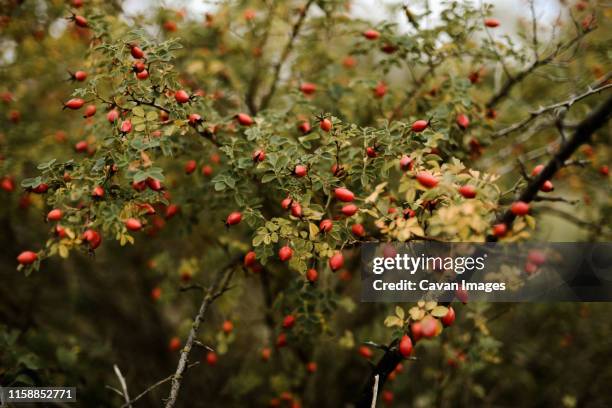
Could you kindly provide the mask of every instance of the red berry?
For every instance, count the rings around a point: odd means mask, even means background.
[[[338,188],[337,187],[334,191],[335,198],[341,201],[346,202],[351,202],[355,199],[354,193],[347,189],[342,187]]]
[[[159,300],[162,294],[162,289],[159,287],[154,287],[151,291],[151,298],[155,301]]]
[[[22,265],[28,265],[33,263],[38,259],[38,255],[35,252],[31,251],[24,251],[19,254],[17,258],[18,263]]]
[[[181,342],[179,338],[177,337],[172,337],[170,341],[168,347],[170,351],[177,351],[179,350],[181,346]]]
[[[84,71],[77,71],[72,75],[74,79],[81,82],[85,80],[87,77],[87,73]]]
[[[330,232],[333,228],[333,221],[330,219],[325,219],[320,222],[319,227],[320,231],[325,233]]]
[[[206,361],[209,366],[214,366],[217,364],[218,358],[216,353],[212,351],[209,351],[206,356]]]
[[[95,105],[91,104],[85,108],[84,115],[84,117],[87,118],[91,117],[95,115],[97,110]]]
[[[250,126],[253,125],[254,121],[248,114],[244,113],[240,113],[236,115],[236,118],[240,125],[246,126]]]
[[[609,166],[607,165],[602,165],[599,169],[600,174],[605,177],[607,177],[609,174]]]
[[[294,175],[299,178],[303,177],[307,175],[307,167],[303,165],[296,165],[293,172]]]
[[[447,327],[453,324],[454,321],[456,316],[455,317],[455,312],[451,305],[449,306],[447,314],[441,318],[441,321],[443,325]]]
[[[47,220],[50,221],[58,221],[62,218],[63,214],[63,210],[57,208],[52,210],[47,214]]]
[[[552,182],[549,180],[547,180],[541,185],[540,190],[540,191],[545,192],[549,192],[554,190],[554,186]]]
[[[146,69],[146,65],[142,61],[138,61],[133,64],[132,69],[137,73],[139,73],[145,70]]]
[[[77,15],[73,17],[73,19],[76,25],[82,28],[84,28],[88,27],[88,23],[86,18],[82,16],[78,15]]]
[[[209,165],[204,165],[203,167],[202,165],[201,173],[205,176],[211,176],[213,173],[213,168]]]
[[[145,69],[137,73],[136,76],[139,80],[144,80],[148,78],[149,77],[149,73],[148,70]]]
[[[232,332],[234,327],[233,323],[229,320],[225,320],[222,325],[222,329],[224,333],[228,334]]]
[[[269,348],[263,348],[261,352],[261,357],[263,361],[267,361],[270,359],[271,353],[271,349]]]
[[[463,185],[465,186],[461,186],[458,190],[461,195],[466,198],[472,198],[476,197],[477,191],[476,193],[476,188],[472,185]]]
[[[367,359],[368,359],[372,358],[373,354],[373,353],[370,348],[364,345],[359,347],[358,351],[361,356]]]
[[[107,113],[107,119],[110,123],[114,123],[119,117],[119,112],[115,109],[113,109]]]
[[[318,272],[314,269],[310,268],[312,269],[308,269],[306,275],[307,280],[312,283],[316,282],[318,279]]]
[[[130,133],[132,129],[132,124],[130,120],[125,120],[121,123],[120,128],[120,132],[124,134]]]
[[[380,37],[380,33],[378,31],[371,29],[369,29],[362,33],[362,34],[366,39],[371,40],[375,40],[379,38]]]
[[[323,132],[328,132],[330,131],[332,127],[332,122],[328,119],[326,118],[321,120],[319,125],[320,125],[321,130],[325,131]]]
[[[500,24],[499,20],[498,20],[494,18],[486,18],[484,21],[485,25],[490,28],[495,28],[499,26]]]
[[[419,340],[423,335],[423,331],[421,322],[415,322],[410,325],[410,330],[412,337],[412,338],[415,342]]]
[[[172,21],[165,21],[163,25],[163,27],[166,31],[170,32],[174,32],[177,30],[177,26],[176,22]]]
[[[13,179],[9,176],[4,176],[6,177],[3,177],[0,183],[0,188],[7,192],[13,192],[15,187]]]
[[[361,238],[365,236],[365,230],[362,224],[357,223],[352,225],[351,230],[354,235]]]
[[[184,169],[186,174],[191,174],[196,170],[197,166],[197,164],[195,160],[189,160],[185,165]]]
[[[459,127],[464,130],[468,128],[470,121],[467,115],[463,114],[459,114],[456,119],[456,121]]]
[[[240,212],[233,212],[229,214],[226,220],[226,226],[236,225],[237,224],[241,222],[242,218],[242,216]]]
[[[407,335],[403,335],[399,343],[398,349],[403,358],[408,358],[412,352],[413,346],[411,338]]]
[[[138,231],[142,228],[142,224],[141,223],[138,219],[133,218],[129,218],[125,221],[125,225],[128,230],[133,231]]]
[[[191,113],[193,114],[189,114],[188,118],[188,122],[191,126],[195,126],[202,122],[203,121],[201,116],[200,115],[196,113]]]
[[[400,160],[400,169],[404,171],[412,170],[414,164],[412,158],[408,156],[404,155]]]
[[[292,328],[295,324],[296,320],[295,316],[291,315],[288,315],[284,317],[283,321],[282,326],[284,329],[288,329]]]
[[[32,189],[33,192],[38,194],[42,194],[46,193],[48,189],[48,185],[46,183],[42,183]]]
[[[289,260],[291,259],[293,255],[293,251],[288,245],[281,247],[278,253],[279,259],[284,262]]]
[[[144,56],[145,55],[142,49],[137,46],[132,46],[130,52],[133,58],[138,59],[142,59]]]
[[[358,208],[356,205],[352,204],[349,204],[342,207],[341,211],[345,216],[349,217],[353,215],[358,212]]]
[[[300,204],[294,201],[291,205],[291,213],[294,217],[299,218],[301,218],[303,214],[302,212],[302,208]]]
[[[88,243],[91,249],[93,250],[97,248],[101,243],[101,238],[100,234],[96,231],[91,229],[88,229],[83,233],[82,238],[83,241]]]
[[[79,98],[74,98],[69,100],[64,104],[64,108],[72,109],[73,110],[77,110],[81,108],[84,104],[85,102],[83,99]]]
[[[254,162],[261,162],[265,160],[265,151],[263,150],[257,150],[252,154],[252,158]]]
[[[315,93],[316,89],[316,85],[314,83],[306,82],[305,82],[300,85],[300,91],[305,95],[311,95]]]
[[[248,251],[244,258],[244,266],[246,267],[250,267],[255,265],[256,263],[256,253],[253,251]]]
[[[538,164],[540,165],[535,166],[530,174],[534,177],[535,177],[540,174],[545,167],[543,164]]]
[[[306,134],[310,133],[311,131],[311,126],[309,122],[305,121],[303,122],[302,122],[298,125],[298,129],[301,133]]]
[[[521,201],[517,201],[512,204],[510,209],[513,214],[519,216],[523,216],[527,214],[528,214],[530,208],[528,203]]]
[[[276,346],[277,348],[281,348],[287,345],[287,341],[286,334],[282,332],[278,335],[276,342]]]
[[[543,265],[546,261],[546,255],[544,252],[537,250],[531,250],[528,254],[527,259],[532,263],[539,266]]]
[[[427,338],[429,338],[433,337],[437,334],[438,326],[437,319],[434,318],[430,316],[426,316],[421,322],[423,331],[423,336]]]
[[[162,188],[161,182],[159,180],[151,178],[147,178],[146,180],[146,184],[151,190],[156,191],[160,191]]]
[[[527,274],[531,275],[535,273],[537,271],[538,267],[536,264],[529,262],[528,261],[525,265],[524,269]]]
[[[384,390],[382,393],[382,398],[383,402],[387,405],[391,405],[394,399],[394,395],[392,391],[388,390]]]
[[[74,147],[76,152],[82,153],[83,152],[87,151],[88,147],[88,142],[83,140],[76,143]]]
[[[292,198],[288,197],[287,197],[281,201],[281,207],[286,210],[289,209],[293,201]]]
[[[102,186],[96,186],[92,191],[92,196],[94,197],[101,198],[104,196],[105,192]]]
[[[329,265],[332,271],[336,271],[341,268],[344,264],[344,258],[341,252],[336,252],[329,260]]]
[[[317,371],[317,363],[315,362],[308,362],[306,366],[306,370],[311,374]]]
[[[429,125],[429,122],[425,120],[418,120],[414,122],[411,127],[412,131],[417,132],[417,133],[420,132],[424,131]]]
[[[497,237],[504,237],[507,232],[507,228],[506,224],[502,223],[498,223],[500,224],[495,224],[492,229],[493,231],[493,235]]]
[[[421,172],[417,174],[416,178],[419,183],[424,187],[428,188],[432,188],[436,186],[438,183],[438,181],[434,176],[427,172]]]
[[[369,145],[366,149],[366,155],[371,158],[373,158],[377,157],[377,153],[375,148],[370,146]]]
[[[175,99],[179,104],[183,104],[189,102],[190,98],[189,94],[184,90],[179,90],[175,92]]]
[[[387,91],[387,85],[383,82],[382,81],[378,83],[373,90],[374,94],[376,98],[383,98]]]

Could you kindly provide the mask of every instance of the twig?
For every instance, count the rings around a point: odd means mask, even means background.
[[[275,92],[278,85],[281,70],[293,48],[309,9],[314,2],[314,0],[308,0],[308,1],[301,12],[298,19],[293,26],[290,38],[283,51],[279,60],[274,67],[271,85],[268,91],[262,98],[259,110],[265,109],[268,105]]]
[[[379,375],[375,375],[374,378],[374,382],[372,396],[371,408],[375,408],[376,406],[376,402],[378,391]]]
[[[118,378],[123,391],[122,393],[124,397],[126,402],[126,406],[131,408],[130,398],[128,393],[126,381],[119,368],[115,363],[113,366],[115,373]]]
[[[575,95],[566,100],[542,107],[534,111],[530,112],[530,116],[520,121],[494,133],[492,136],[495,138],[505,136],[513,132],[523,128],[539,116],[545,113],[561,108],[565,108],[569,109],[573,104],[587,97],[612,87],[612,83],[608,83],[597,87],[589,86],[588,90],[579,95]],[[606,75],[608,78],[611,74]],[[601,81],[597,82],[601,84]]]

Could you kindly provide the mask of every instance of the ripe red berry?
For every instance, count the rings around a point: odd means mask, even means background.
[[[540,191],[545,192],[549,192],[554,190],[554,186],[552,182],[549,180],[547,180],[541,185],[540,190]]]
[[[469,199],[472,198],[476,197],[477,191],[476,193],[476,188],[472,185],[463,185],[465,186],[461,186],[458,190],[460,194],[464,197]]]
[[[299,218],[301,218],[303,214],[301,205],[297,202],[293,201],[291,205],[291,213],[294,217]]]
[[[254,251],[250,251],[246,253],[244,259],[244,266],[246,267],[250,267],[256,264],[256,254]]]
[[[156,191],[160,191],[162,188],[161,182],[159,180],[151,178],[147,178],[145,182],[146,182],[146,184],[151,190]]]
[[[312,269],[308,269],[306,273],[306,277],[309,282],[314,283],[318,280],[318,272],[314,269],[310,268]]]
[[[486,18],[484,21],[485,25],[490,28],[495,28],[499,26],[500,25],[500,21],[494,18]]]
[[[83,152],[87,151],[88,147],[88,142],[83,140],[76,143],[74,147],[76,152],[82,153]]]
[[[82,238],[83,241],[88,243],[91,249],[94,250],[101,244],[101,238],[100,234],[96,231],[91,229],[88,229],[83,233]]]
[[[392,404],[394,399],[394,395],[392,391],[388,390],[384,390],[382,393],[382,397],[381,397],[383,401],[386,405],[390,405]]]
[[[303,134],[307,134],[311,132],[311,126],[309,122],[305,121],[303,122],[301,122],[298,126],[298,130]]]
[[[282,327],[285,329],[291,329],[295,324],[296,320],[295,316],[291,315],[286,315],[283,320]]]
[[[87,73],[84,71],[77,71],[71,76],[76,80],[81,82],[84,81],[87,77]]]
[[[181,342],[179,338],[178,337],[174,337],[170,339],[168,347],[170,351],[177,351],[179,350],[181,346]]]
[[[154,287],[151,291],[151,298],[155,301],[159,300],[162,294],[162,289],[159,287]]]
[[[184,90],[179,90],[175,92],[175,99],[179,104],[183,104],[189,102],[190,98],[189,94]]]
[[[278,336],[276,342],[276,346],[277,348],[281,348],[287,345],[287,340],[286,335],[284,332],[280,332]]]
[[[525,272],[529,275],[531,275],[533,274],[537,271],[538,267],[536,264],[529,262],[527,262],[524,267]]]
[[[371,40],[375,40],[379,38],[380,37],[380,33],[378,31],[371,29],[369,29],[362,33],[362,34],[366,39]]]
[[[315,362],[308,362],[306,366],[306,368],[307,372],[311,373],[311,374],[316,372],[317,370],[317,363]]]
[[[15,186],[14,183],[13,179],[9,176],[4,176],[6,177],[3,177],[0,183],[0,189],[1,187],[3,191],[10,192],[14,191]]]
[[[291,197],[287,197],[281,201],[281,207],[286,210],[289,209],[293,201]]]
[[[457,124],[460,128],[464,130],[468,128],[470,121],[467,115],[463,114],[459,114],[456,119]]]
[[[120,128],[120,132],[124,134],[130,133],[132,129],[132,124],[130,120],[125,120],[121,123]]]
[[[411,338],[407,335],[403,335],[399,343],[398,349],[403,358],[408,358],[412,352],[413,348],[413,346]]]
[[[105,192],[102,186],[96,186],[92,191],[92,196],[97,198],[101,198],[104,196]]]
[[[134,72],[139,73],[145,70],[146,69],[146,65],[141,61],[137,61],[133,64],[132,68]]]
[[[421,172],[417,174],[416,178],[419,183],[424,187],[428,188],[432,188],[436,186],[438,183],[438,181],[434,176],[427,172]]]
[[[217,364],[218,358],[217,354],[215,352],[211,351],[209,351],[206,356],[206,361],[209,366],[214,366]]]
[[[85,108],[84,114],[84,118],[88,118],[93,116],[95,115],[97,110],[95,105],[91,104]]]
[[[450,307],[449,305],[447,314],[441,318],[441,321],[444,326],[447,327],[453,324],[454,321],[456,316],[455,317],[455,312],[451,305]]]
[[[358,208],[356,205],[352,204],[349,204],[342,207],[341,211],[345,216],[349,217],[357,213],[358,212]]]
[[[370,348],[364,345],[363,345],[359,347],[358,352],[361,356],[367,359],[368,359],[372,358],[373,354],[373,353]]]
[[[311,95],[315,93],[316,89],[316,85],[314,83],[306,82],[305,82],[300,85],[300,91],[305,95]]]
[[[174,32],[177,30],[177,26],[176,22],[168,20],[164,22],[163,27],[166,31],[170,32]]]
[[[244,113],[240,113],[236,115],[236,118],[239,124],[245,126],[249,126],[253,125],[254,121],[248,114]]]
[[[149,73],[146,69],[141,71],[137,73],[136,72],[136,77],[140,80],[144,80],[148,78],[149,77]]]
[[[378,83],[373,90],[375,98],[383,98],[387,91],[387,85],[383,82],[382,81]]]
[[[281,247],[278,253],[279,259],[284,262],[289,260],[291,259],[293,255],[293,251],[288,245]]]
[[[421,322],[413,322],[410,326],[410,330],[412,338],[415,342],[419,340],[423,335],[422,325]]]
[[[265,160],[265,151],[260,149],[253,152],[252,157],[253,161],[256,162],[261,162]]]
[[[330,232],[333,228],[333,221],[330,219],[324,219],[320,222],[319,226],[319,230],[324,233]]]
[[[271,353],[271,349],[266,347],[267,348],[262,349],[261,353],[261,357],[263,361],[267,361],[270,359]]]
[[[233,330],[234,326],[231,320],[225,320],[222,324],[222,331],[227,334],[231,333]]]
[[[81,108],[84,104],[85,102],[83,99],[79,98],[74,98],[69,100],[64,104],[64,108],[67,108],[73,110],[77,110]]]
[[[32,192],[39,194],[43,194],[47,192],[48,188],[48,186],[46,183],[42,183],[32,189]]]
[[[530,250],[527,257],[528,261],[538,266],[540,266],[546,263],[546,254],[543,252],[539,250]]]
[[[328,132],[330,131],[332,127],[332,123],[330,119],[325,118],[321,120],[319,126],[320,124],[320,129],[324,131],[324,132]]]
[[[417,132],[417,133],[420,132],[424,131],[429,125],[429,121],[423,120],[416,120],[411,126],[412,131]]]
[[[599,168],[599,172],[602,176],[607,177],[609,174],[609,166],[607,165],[603,165]]]
[[[198,114],[197,113],[193,113],[188,115],[188,123],[192,126],[196,126],[203,121],[202,117]]]
[[[38,259],[38,255],[34,252],[32,251],[23,251],[18,255],[17,260],[19,264],[24,265],[28,265],[33,263]]]
[[[196,170],[197,166],[197,164],[195,160],[190,160],[186,162],[184,169],[186,174],[191,174]]]
[[[297,164],[295,167],[293,173],[296,177],[301,178],[307,175],[307,171],[308,171],[306,166]]]
[[[500,224],[495,224],[492,229],[493,233],[494,236],[499,237],[504,237],[507,232],[507,228],[506,224],[502,223],[498,223]]]
[[[512,204],[510,209],[513,214],[519,216],[523,216],[527,214],[528,214],[530,208],[528,203],[521,201],[517,201]]]
[[[344,258],[341,252],[336,252],[329,260],[329,265],[332,271],[336,271],[341,268],[344,264]]]
[[[137,219],[133,218],[129,218],[125,221],[125,225],[128,230],[133,231],[139,231],[142,227],[142,223]]]
[[[357,223],[352,225],[351,230],[354,235],[361,238],[365,236],[365,229],[362,224]]]
[[[426,316],[421,322],[422,326],[423,334],[424,337],[429,338],[433,337],[437,334],[438,328],[438,320],[430,316]]]
[[[347,189],[342,187],[338,188],[337,187],[334,191],[335,198],[341,201],[346,202],[351,202],[355,199],[354,193]]]
[[[59,221],[63,216],[63,211],[60,209],[57,208],[52,210],[47,214],[47,220],[50,221]]]
[[[366,149],[366,155],[371,158],[373,158],[377,157],[377,153],[375,148],[370,146],[369,145]]]
[[[141,59],[145,57],[143,56],[145,55],[142,49],[137,46],[132,46],[130,52],[133,58],[137,59]]]
[[[213,174],[213,168],[209,165],[203,165],[201,169],[201,173],[205,176],[209,177],[210,176]]]
[[[75,23],[78,27],[84,28],[88,27],[88,22],[86,18],[82,16],[78,15],[74,15],[73,19]]]
[[[107,119],[110,123],[114,123],[119,117],[119,112],[115,109],[113,109],[107,113]]]
[[[406,155],[404,155],[400,160],[400,169],[404,171],[412,170],[412,169],[414,165],[412,158]]]
[[[233,212],[229,214],[226,220],[226,226],[236,225],[237,224],[241,222],[242,218],[242,216],[240,212]]]
[[[534,177],[538,176],[541,173],[545,166],[542,164],[538,164],[540,165],[535,166],[530,174]]]

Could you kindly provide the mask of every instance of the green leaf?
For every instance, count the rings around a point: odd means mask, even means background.
[[[133,115],[139,117],[145,117],[145,113],[143,108],[139,106],[138,106],[132,109],[132,111]]]

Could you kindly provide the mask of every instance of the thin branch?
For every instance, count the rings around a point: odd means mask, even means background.
[[[300,13],[299,17],[293,26],[289,41],[288,42],[282,52],[279,60],[274,67],[273,72],[271,85],[267,93],[262,98],[259,110],[265,109],[269,104],[276,91],[278,84],[281,70],[288,57],[293,49],[296,40],[307,15],[309,9],[314,2],[314,0],[308,0],[302,11]]]
[[[538,48],[539,42],[538,44],[537,29],[537,19],[535,9],[535,0],[529,0],[530,9],[532,21],[532,29],[533,49],[536,61],[537,60],[539,59]]]
[[[589,27],[588,29],[580,31],[575,37],[565,43],[561,43],[547,56],[541,59],[537,59],[529,66],[524,70],[520,72],[514,77],[509,77],[497,93],[493,95],[486,105],[487,108],[492,108],[498,104],[503,99],[508,96],[511,90],[528,76],[535,70],[540,67],[549,64],[560,54],[570,48],[586,35],[595,29],[595,27]]]
[[[534,111],[530,112],[530,116],[505,128],[495,132],[492,136],[495,138],[505,136],[515,131],[522,129],[542,114],[556,110],[556,109],[565,108],[569,109],[573,104],[583,99],[612,87],[612,83],[609,83],[596,87],[589,86],[588,90],[579,95],[575,95],[566,100],[542,107]]]
[[[545,181],[552,179],[555,174],[569,159],[576,150],[582,145],[589,142],[593,133],[607,122],[612,114],[612,96],[610,96],[594,110],[584,119],[579,123],[571,139],[561,146],[560,150],[552,157],[540,173],[530,181],[520,195],[518,200],[528,203],[534,200],[537,196],[540,188]],[[510,227],[517,216],[508,208],[497,220],[496,223],[503,223]],[[490,236],[486,238],[490,241],[496,241],[496,237]]]
[[[371,408],[376,408],[376,401],[378,392],[379,376],[380,375],[375,375],[374,379],[375,381],[374,382],[372,396]]]
[[[130,398],[128,393],[126,381],[119,368],[115,363],[113,367],[115,373],[119,380],[120,384],[122,388],[122,394],[125,399],[127,407],[131,408]]]

